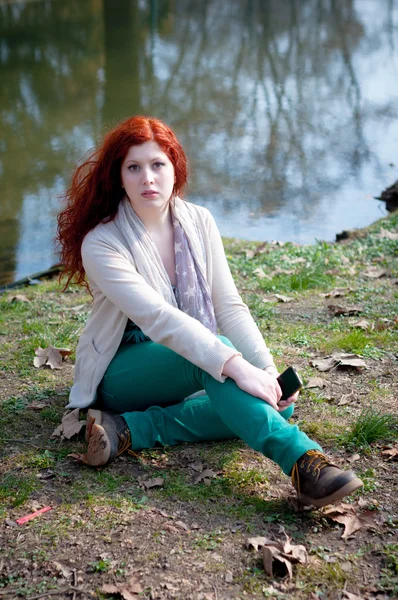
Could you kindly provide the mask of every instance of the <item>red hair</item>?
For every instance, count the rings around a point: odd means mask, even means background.
[[[83,163],[77,167],[73,175],[71,187],[64,195],[67,206],[58,216],[57,240],[61,247],[61,259],[67,279],[65,289],[74,276],[76,284],[84,284],[85,273],[81,256],[81,246],[85,235],[101,222],[109,222],[115,218],[119,204],[125,193],[121,185],[121,165],[131,146],[143,144],[148,141],[156,141],[171,161],[174,167],[176,180],[173,193],[177,195],[182,195],[187,179],[187,159],[184,151],[172,129],[158,119],[142,116],[135,116],[125,120],[106,135],[100,148],[91,153]]]

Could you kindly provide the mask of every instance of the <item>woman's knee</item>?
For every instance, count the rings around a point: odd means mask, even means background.
[[[235,348],[231,341],[226,337],[222,335],[218,335],[217,337],[226,345],[234,349],[236,349]]]
[[[281,416],[286,420],[287,420],[293,415],[294,411],[294,403],[293,403],[284,410],[280,412],[280,416]]]

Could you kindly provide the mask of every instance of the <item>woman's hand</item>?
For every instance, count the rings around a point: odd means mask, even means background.
[[[296,402],[299,394],[299,391],[298,391],[288,398],[284,400],[280,400],[278,404],[278,408],[279,412],[281,412],[291,405],[292,403]],[[276,378],[280,375],[275,366],[271,365],[267,367],[264,370],[272,376]]]
[[[265,371],[253,366],[247,361],[240,356],[234,356],[224,363],[223,374],[231,378],[235,381],[239,388],[248,393],[263,400],[273,407],[277,411],[283,410],[291,403],[290,398],[284,402],[281,406],[278,405],[282,392],[276,378],[278,375],[277,371],[275,376],[270,374]]]

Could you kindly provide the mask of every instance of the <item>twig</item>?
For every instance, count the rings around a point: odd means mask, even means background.
[[[80,588],[70,587],[71,588],[67,588],[49,591],[33,596],[29,596],[25,599],[28,600],[35,600],[51,595],[66,593],[72,593],[72,592],[76,593],[86,594],[86,592]]]
[[[218,596],[217,587],[215,586],[213,586],[214,591],[215,595],[215,600],[218,600]]]
[[[73,579],[74,587],[78,586],[77,585],[77,580],[76,569],[73,569]],[[76,598],[76,590],[74,590],[73,593],[72,600],[75,600]]]

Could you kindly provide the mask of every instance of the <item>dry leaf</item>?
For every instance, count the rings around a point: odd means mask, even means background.
[[[143,478],[139,478],[137,479],[141,487],[143,487],[147,490],[152,488],[155,487],[159,487],[163,486],[164,482],[164,479],[160,477],[154,477],[156,478],[151,478],[147,479]]]
[[[307,564],[308,560],[307,551],[303,545],[295,545],[291,544],[291,538],[286,536],[286,540],[284,543],[277,541],[273,542],[269,540],[263,545],[263,562],[265,571],[270,577],[274,576],[273,570],[276,565],[285,567],[291,580],[293,573],[292,565],[296,563]]]
[[[104,584],[101,589],[101,592],[105,594],[116,594],[121,596],[125,600],[137,600],[140,598],[139,594],[141,594],[143,590],[137,578],[133,576],[127,582],[112,584]]]
[[[246,543],[246,545],[249,549],[252,548],[257,551],[259,547],[263,547],[267,542],[271,542],[272,544],[272,541],[265,537],[261,536],[256,536],[258,537],[251,537],[247,538]]]
[[[350,288],[336,288],[326,293],[321,293],[320,296],[322,296],[326,298],[331,297],[338,297],[343,296],[348,294],[351,290]]]
[[[254,255],[265,253],[268,251],[267,246],[268,246],[268,242],[264,242],[260,244],[255,248]]]
[[[363,310],[361,306],[358,306],[344,307],[340,305],[328,305],[327,307],[332,316],[351,316],[359,314]]]
[[[196,484],[202,481],[206,484],[209,484],[211,479],[216,477],[218,474],[218,472],[214,472],[214,471],[210,469],[206,469],[194,480],[194,484]]]
[[[398,232],[394,232],[381,228],[379,234],[374,237],[383,238],[385,238],[393,240],[398,240]]]
[[[351,325],[354,327],[360,328],[366,330],[372,329],[371,330],[374,328],[374,325],[367,320],[365,319],[361,319]]]
[[[360,454],[356,453],[357,454],[354,454],[346,460],[348,461],[346,462],[352,463],[357,461],[361,459],[361,458]]]
[[[327,383],[326,381],[319,377],[312,377],[305,386],[306,389],[315,388],[319,388],[321,389],[325,387]]]
[[[64,578],[68,579],[72,576],[73,570],[60,562],[54,561],[53,564],[55,568]]]
[[[256,274],[259,279],[265,278],[269,280],[272,280],[272,277],[264,272],[264,271],[261,267],[254,269],[253,273],[255,276]]]
[[[27,406],[27,408],[33,410],[40,411],[47,407],[48,405],[48,404],[40,402],[36,402],[38,403],[33,403]]]
[[[345,528],[341,538],[346,539],[362,528],[370,528],[377,529],[378,525],[376,521],[378,516],[375,511],[360,511],[358,505],[356,506],[352,504],[342,503],[339,505],[324,509],[324,514],[329,518],[344,525]]]
[[[195,462],[188,465],[189,467],[197,472],[202,472],[203,468],[203,463],[199,462]]]
[[[294,301],[294,298],[293,298],[278,294],[273,294],[277,299],[280,303],[281,302],[285,303]]]
[[[368,278],[379,278],[384,276],[387,274],[387,270],[374,266],[369,266],[366,270],[362,272],[362,275]]]
[[[37,369],[44,365],[49,366],[53,369],[60,369],[62,365],[63,358],[64,358],[72,353],[72,351],[68,349],[62,348],[57,348],[51,345],[44,349],[40,347],[35,350],[36,357],[34,359],[34,365]]]
[[[344,596],[343,595],[343,600],[364,600],[363,597],[353,593],[347,592],[349,591],[344,590],[343,592]]]
[[[358,369],[363,368],[367,368],[365,361],[357,355],[353,354],[337,353],[333,353],[331,357],[326,357],[323,359],[318,359],[311,361],[311,365],[315,367],[322,372],[326,372],[338,367],[344,367],[348,366],[353,367]]]
[[[308,261],[303,257],[300,257],[290,260],[290,263],[293,264],[305,263]]]
[[[31,302],[26,296],[19,294],[15,295],[14,295],[7,299],[9,303],[16,302],[20,302],[31,303]]]
[[[393,459],[398,456],[398,446],[394,446],[396,447],[384,449],[381,453],[382,455],[388,457],[387,461]]]
[[[250,249],[246,249],[245,252],[247,260],[248,259],[250,259],[254,257],[254,251]]]
[[[79,410],[78,408],[67,413],[63,416],[61,424],[53,431],[52,437],[60,437],[70,439],[75,435],[77,435],[86,424],[86,422],[82,420],[79,420]]]

